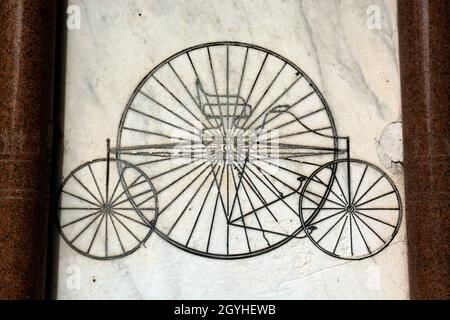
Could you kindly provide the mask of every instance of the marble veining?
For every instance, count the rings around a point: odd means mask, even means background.
[[[330,107],[339,135],[351,137],[352,157],[370,161],[385,170],[394,181],[403,198],[403,179],[401,167],[401,129],[400,94],[396,16],[396,0],[266,0],[195,1],[149,0],[106,1],[70,0],[70,4],[80,7],[81,28],[68,30],[63,176],[68,175],[72,169],[85,162],[105,155],[105,138],[111,138],[111,144],[115,146],[121,115],[132,93],[148,72],[167,57],[188,47],[214,41],[241,41],[270,49],[289,59],[304,71],[318,87]],[[392,243],[380,254],[361,261],[343,261],[323,254],[308,240],[291,241],[273,251],[248,259],[224,261],[195,256],[180,250],[155,234],[136,252],[119,260],[96,261],[77,254],[64,241],[60,241],[59,252],[57,297],[63,299],[97,298],[102,299],[163,299],[167,298],[206,299],[293,299],[406,299],[408,295],[405,225],[404,220],[399,232]],[[372,15],[379,14],[379,25],[369,27]]]

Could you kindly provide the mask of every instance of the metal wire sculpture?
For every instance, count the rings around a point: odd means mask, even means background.
[[[350,138],[338,136],[330,108],[315,84],[300,68],[275,52],[258,46],[236,42],[215,42],[188,48],[168,58],[153,69],[141,82],[133,93],[122,115],[115,148],[107,147],[107,158],[88,162],[75,169],[63,182],[58,192],[57,219],[59,231],[66,242],[77,252],[95,259],[116,259],[132,253],[145,243],[153,231],[168,242],[188,252],[209,258],[234,259],[256,256],[277,248],[293,239],[308,238],[322,251],[336,258],[355,260],[370,257],[384,249],[394,238],[399,229],[402,215],[402,202],[398,191],[391,179],[379,168],[367,162],[350,158]]]

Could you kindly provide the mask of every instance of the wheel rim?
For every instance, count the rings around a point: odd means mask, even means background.
[[[153,231],[157,216],[157,200],[156,193],[152,184],[143,171],[124,160],[110,159],[111,168],[107,184],[106,173],[107,159],[97,159],[80,166],[70,173],[62,183],[58,192],[58,202],[56,212],[58,229],[65,242],[73,249],[79,253],[91,258],[102,260],[108,260],[120,258],[130,254],[138,249],[149,237]],[[124,181],[128,187],[124,190]]]
[[[327,104],[317,88],[304,72],[292,63],[274,52],[257,46],[234,42],[220,42],[201,45],[184,50],[166,59],[145,77],[133,93],[122,116],[118,134],[118,157],[133,163],[139,167],[150,177],[158,193],[160,209],[155,232],[171,243],[191,253],[214,258],[232,259],[254,256],[278,247],[298,235],[302,228],[298,218],[299,178],[308,176],[319,166],[337,158],[337,143],[335,126]],[[222,158],[229,153],[221,147],[230,147],[230,141],[238,141],[244,151],[232,160]],[[263,155],[247,152],[256,146],[265,145]],[[214,146],[216,158],[206,157]]]
[[[374,165],[364,161],[352,159],[341,159],[329,163],[316,170],[308,179],[303,189],[299,204],[300,212],[300,218],[302,225],[314,230],[308,234],[309,239],[322,251],[334,257],[349,260],[360,260],[374,255],[385,249],[398,232],[401,223],[402,213],[402,205],[399,193],[393,182],[381,169]],[[318,199],[317,194],[320,190],[326,188],[330,190],[327,197],[321,206],[317,205]],[[321,182],[325,176],[335,175],[333,183],[325,187]]]

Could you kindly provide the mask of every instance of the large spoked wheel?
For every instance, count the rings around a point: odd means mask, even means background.
[[[298,215],[298,205],[301,182],[320,166],[337,158],[338,151],[336,129],[327,103],[315,85],[303,71],[291,62],[276,53],[261,47],[237,42],[219,42],[205,44],[186,49],[168,58],[150,72],[142,81],[132,95],[123,114],[118,132],[117,147],[118,157],[135,164],[147,174],[157,189],[160,209],[155,232],[171,243],[186,251],[211,258],[228,259],[251,257],[276,248],[293,238],[301,236],[302,227]]]
[[[375,255],[385,248],[393,240],[399,229],[402,216],[402,205],[400,195],[393,182],[382,170],[374,165],[361,160],[347,159],[340,159],[329,163],[316,170],[308,179],[305,185],[300,198],[300,219],[303,226],[315,230],[307,234],[309,238],[319,249],[333,257],[350,260],[359,260]],[[329,185],[322,183],[334,175],[333,183]],[[329,190],[325,199],[320,196],[325,190]]]
[[[102,260],[108,260],[120,258],[130,254],[138,249],[150,236],[156,222],[158,206],[156,192],[151,182],[142,170],[123,160],[109,159],[97,159],[80,166],[70,173],[63,182],[58,192],[57,217],[57,224],[60,234],[68,245],[77,252],[91,258]]]

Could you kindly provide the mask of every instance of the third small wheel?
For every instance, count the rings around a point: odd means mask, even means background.
[[[91,258],[102,260],[108,260],[120,258],[130,254],[137,250],[151,235],[156,221],[158,207],[156,191],[147,176],[138,168],[126,161],[114,159],[96,159],[80,166],[70,173],[63,182],[59,190],[56,212],[57,216],[57,225],[61,235],[68,245],[77,252]]]
[[[402,214],[402,205],[399,193],[392,180],[378,167],[365,161],[352,159],[339,159],[324,165],[315,171],[306,182],[300,198],[300,218],[302,225],[315,230],[307,234],[310,240],[325,253],[337,258],[352,260],[357,260],[373,256],[385,248],[392,240],[399,230]],[[324,184],[323,181],[328,181],[334,174],[333,184]],[[322,194],[327,194],[326,198],[321,198]],[[323,192],[328,188],[329,192]]]

